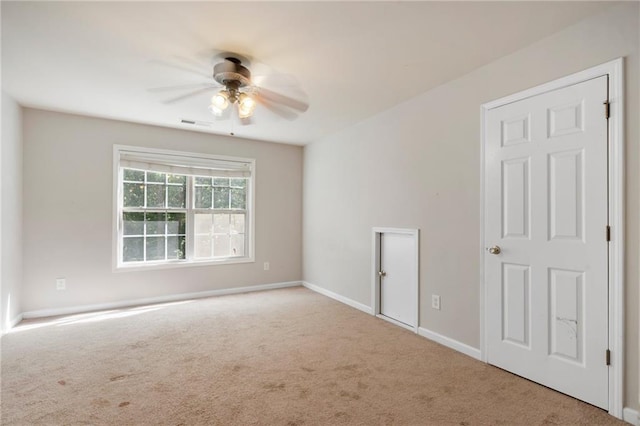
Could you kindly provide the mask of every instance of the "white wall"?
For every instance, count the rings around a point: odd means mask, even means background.
[[[5,332],[16,320],[21,312],[20,299],[22,276],[22,158],[22,111],[20,106],[9,96],[3,90],[1,101],[1,123],[0,176],[1,181],[0,214],[1,255],[0,272],[1,277],[0,286],[0,331]]]
[[[348,129],[305,147],[304,172],[304,280],[366,305],[371,305],[371,228],[375,226],[419,228],[421,232],[420,280],[421,304],[420,326],[477,348],[479,341],[480,144],[480,104],[624,56],[626,63],[626,168],[627,172],[626,251],[626,406],[638,408],[638,370],[639,196],[640,188],[638,134],[638,23],[638,3],[628,3],[609,10],[485,66],[463,77],[445,84]],[[430,309],[430,294],[442,295],[442,311]]]
[[[261,142],[228,137],[29,109],[24,109],[24,279],[22,305],[24,312],[117,302],[187,293],[301,280],[302,147]],[[113,180],[112,161],[114,144],[130,145],[252,158],[256,158],[255,263],[191,267],[150,271],[112,272],[112,202]],[[67,290],[56,291],[55,280],[58,276],[66,278]],[[264,261],[270,261],[270,271],[263,271]]]

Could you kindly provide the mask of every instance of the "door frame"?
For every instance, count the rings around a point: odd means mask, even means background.
[[[419,272],[419,229],[376,227],[372,227],[372,300],[372,315],[390,322],[394,324],[418,333],[420,313]],[[415,291],[416,299],[416,303],[415,326],[413,327],[388,317],[381,314],[380,289],[381,279],[378,274],[381,264],[381,235],[385,233],[391,233],[409,235],[413,236],[414,246],[414,257],[415,267],[412,275],[414,278],[412,283]]]
[[[611,239],[609,247],[609,319],[609,348],[611,352],[611,364],[609,368],[609,414],[621,419],[623,415],[624,357],[624,211],[625,204],[624,195],[625,186],[624,179],[624,124],[623,57],[608,62],[535,87],[481,105],[480,224],[480,340],[481,360],[487,363],[486,318],[487,294],[485,282],[484,260],[486,243],[484,232],[486,212],[485,199],[485,146],[487,142],[487,119],[489,110],[524,99],[603,76],[608,76],[608,88],[610,108],[608,127],[609,144],[608,149],[608,190],[609,194],[608,212],[611,229]]]

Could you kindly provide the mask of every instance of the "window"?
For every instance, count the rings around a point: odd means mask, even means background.
[[[228,263],[253,260],[252,225],[252,184],[254,164],[252,160],[116,146],[115,151],[115,170],[117,178],[116,247],[117,267],[202,264],[207,262],[218,263]]]

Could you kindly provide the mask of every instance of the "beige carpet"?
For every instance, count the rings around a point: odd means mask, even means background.
[[[623,424],[603,411],[470,358],[378,319],[303,288],[287,289],[51,319],[47,321],[23,322],[16,331],[2,338],[1,358],[2,425],[108,424],[121,425],[467,425]]]

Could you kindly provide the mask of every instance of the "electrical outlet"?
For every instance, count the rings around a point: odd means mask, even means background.
[[[441,308],[441,303],[440,296],[438,295],[432,295],[432,308],[438,310],[442,309]]]
[[[267,271],[270,269],[270,263],[268,262],[264,262],[264,270]]]
[[[56,279],[56,289],[59,290],[65,290],[66,288],[66,279],[64,278],[60,278]]]

